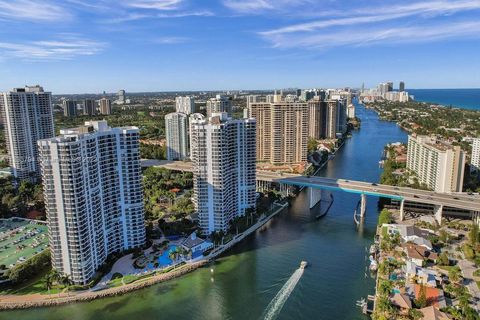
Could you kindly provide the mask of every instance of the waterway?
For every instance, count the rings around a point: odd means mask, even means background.
[[[310,264],[287,297],[275,319],[364,319],[354,302],[374,292],[374,280],[366,271],[367,263],[366,250],[372,242],[378,213],[376,197],[368,197],[366,223],[360,231],[356,228],[353,221],[353,213],[359,199],[359,195],[340,192],[334,192],[334,203],[327,216],[319,220],[314,219],[322,208],[309,209],[306,194],[302,193],[293,202],[291,206],[268,223],[266,230],[257,232],[212,265],[175,280],[122,296],[85,303],[43,309],[0,312],[0,319],[31,320],[47,319],[51,320],[64,319],[80,320],[87,319],[145,320],[150,319],[262,319],[268,311],[269,305],[298,268],[301,260],[307,260]],[[378,182],[381,171],[378,164],[384,145],[389,142],[406,141],[407,134],[393,123],[380,121],[374,112],[357,105],[357,115],[362,119],[362,128],[354,133],[337,154],[322,170],[318,175]]]

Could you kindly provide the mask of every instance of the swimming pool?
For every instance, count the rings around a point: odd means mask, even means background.
[[[158,260],[160,267],[165,267],[172,264],[172,260],[169,257],[169,253],[175,250],[176,250],[177,246],[175,245],[170,245],[162,254],[158,259]]]

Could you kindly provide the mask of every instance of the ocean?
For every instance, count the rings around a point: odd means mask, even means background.
[[[416,101],[423,102],[429,102],[441,104],[447,106],[451,105],[456,107],[468,109],[480,110],[480,88],[478,89],[407,89],[410,95],[414,96]]]

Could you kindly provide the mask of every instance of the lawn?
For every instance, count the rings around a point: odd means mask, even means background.
[[[455,268],[457,266],[449,266],[437,265],[437,267],[448,272],[449,271]]]
[[[40,293],[41,294],[48,294],[45,285],[44,277],[49,271],[50,273],[50,268],[46,268],[46,269],[39,273],[36,277],[32,278],[26,282],[15,285],[15,286],[2,291],[0,291],[0,294],[13,294],[17,295],[34,294]],[[49,293],[57,293],[61,291],[60,289],[51,289]]]

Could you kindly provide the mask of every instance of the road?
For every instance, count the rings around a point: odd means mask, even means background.
[[[469,261],[464,259],[459,261],[458,264],[461,270],[463,278],[464,278],[463,283],[467,287],[469,291],[472,296],[472,298],[475,303],[477,312],[480,311],[480,291],[476,283],[473,279],[473,274],[476,269],[475,264]]]
[[[452,208],[469,210],[474,211],[480,211],[480,195],[470,195],[466,193],[441,193],[404,187],[398,187],[367,182],[344,179],[335,179],[315,176],[310,177],[292,174],[271,172],[267,171],[257,170],[257,180],[271,182],[282,183],[290,185],[311,187],[321,189],[340,190],[348,192],[378,196],[407,201],[434,205],[438,206],[441,205]],[[148,160],[142,160],[142,166],[147,167],[154,166],[174,170],[189,172],[193,171],[192,162],[174,161]]]

